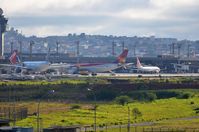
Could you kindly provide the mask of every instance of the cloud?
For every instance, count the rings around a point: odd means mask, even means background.
[[[55,36],[60,35],[62,36],[69,35],[67,34],[72,32],[68,32],[73,30],[73,33],[77,33],[79,34],[85,32],[89,34],[97,34],[99,30],[105,29],[105,26],[103,25],[99,25],[95,27],[85,26],[76,26],[74,29],[74,26],[61,26],[63,27],[57,26],[43,26],[37,27],[39,26],[33,27],[28,27],[22,28],[20,29],[28,35],[32,35],[32,32],[38,33],[36,34],[42,37],[51,36]]]
[[[199,13],[199,4],[197,0],[124,0],[55,0],[43,0],[45,1],[37,0],[14,0],[10,1],[6,0],[0,0],[0,5],[5,11],[5,15],[9,17],[9,25],[22,29],[24,33],[29,35],[33,34],[38,35],[59,34],[76,33],[82,32],[94,34],[101,34],[126,35],[130,36],[137,35],[155,35],[163,37],[164,36],[178,37],[179,39],[183,39],[187,38],[192,39],[198,39],[199,29],[199,25],[197,24],[199,20],[198,11]]]
[[[43,16],[62,15],[69,15],[70,13],[74,14],[82,13],[91,11],[89,10],[98,5],[97,4],[102,0],[55,0],[42,0],[44,1],[38,0],[14,0],[10,1],[6,0],[0,0],[0,3],[4,10],[5,10],[6,14],[12,17],[13,16]]]

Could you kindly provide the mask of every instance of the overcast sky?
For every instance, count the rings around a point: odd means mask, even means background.
[[[4,14],[9,18],[9,26],[14,27],[23,32],[23,34],[28,35],[46,36],[51,35],[66,35],[69,33],[83,33],[90,34],[113,35],[121,36],[125,35],[130,36],[149,36],[154,35],[158,37],[174,37],[180,39],[185,39],[198,40],[199,30],[199,0],[0,0],[0,7],[4,10]]]

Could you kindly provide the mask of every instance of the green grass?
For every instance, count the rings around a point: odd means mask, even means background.
[[[50,81],[41,80],[43,81],[38,80],[32,81],[9,81],[3,82],[5,81],[0,81],[0,86],[1,86],[8,85],[6,86],[13,85],[47,85],[64,84],[81,84],[90,83],[105,84],[110,83],[106,80],[112,78],[117,78],[118,80],[118,77],[100,77],[102,76],[91,77],[83,76],[79,78],[65,78],[53,81],[48,82]],[[122,79],[129,80],[129,83],[165,83],[196,83],[199,81],[199,77],[170,77],[164,78],[166,77],[158,78],[160,77],[155,78],[141,77],[143,78],[131,77],[119,77],[119,79]]]
[[[58,80],[50,82],[48,81],[44,81],[46,80],[40,81],[41,80],[37,81],[38,80],[34,81],[7,81],[9,82],[0,81],[0,86],[7,86],[22,85],[50,85],[65,84],[85,84],[86,82],[85,80],[81,79],[61,79],[63,80]]]
[[[191,126],[196,127],[199,122],[199,119],[187,120],[169,120],[169,119],[195,116],[197,115],[194,109],[199,107],[199,101],[198,94],[199,96],[198,90],[191,90],[183,89],[181,90],[172,90],[175,91],[181,91],[194,93],[195,96],[193,98],[185,99],[178,99],[174,98],[166,99],[156,100],[152,102],[135,102],[125,106],[118,105],[111,102],[107,103],[98,103],[97,112],[97,125],[100,126],[109,125],[107,126],[122,124],[127,124],[128,120],[128,105],[132,111],[133,108],[138,108],[143,115],[134,121],[133,117],[131,113],[131,123],[140,122],[155,122],[155,127],[163,126],[167,127],[171,126],[174,127],[178,127]],[[41,112],[42,124],[43,128],[54,126],[84,125],[93,125],[93,120],[94,114],[92,109],[94,105],[83,103],[76,105],[80,105],[80,109],[70,109],[74,104],[63,103],[57,102],[41,102]],[[57,84],[64,84],[64,86],[71,86],[67,84],[75,85],[75,88],[64,88],[64,90],[59,93],[67,93],[67,97],[70,97],[75,92],[75,98],[82,94],[77,94],[77,92],[81,93],[85,92],[85,89],[78,90],[78,86],[76,89],[76,85],[81,84],[86,84],[89,82],[101,84],[108,83],[103,78],[98,80],[90,78],[83,78],[85,79],[69,80],[71,79],[64,80],[60,80],[51,82],[45,81],[40,81],[32,82],[28,81],[0,82],[0,86],[13,86],[17,85],[20,86],[35,85],[39,86],[46,85],[48,89]],[[166,82],[168,81],[173,83],[184,82],[192,82],[194,79],[188,78],[177,78],[173,79],[160,79],[152,80],[146,79],[132,79],[131,82],[136,83],[145,82],[149,83],[153,81],[156,82]],[[36,127],[36,116],[29,116],[29,117],[20,121],[15,124],[18,126],[27,126]],[[37,106],[37,102],[21,102],[17,105],[28,107],[30,115],[36,112]],[[0,106],[9,105],[5,103],[0,103]],[[38,92],[38,89],[33,89],[37,92]],[[194,81],[198,81],[198,78],[194,80]],[[33,90],[30,91],[32,95]],[[152,91],[146,91],[149,92],[154,92]]]
[[[129,104],[131,110],[136,107],[142,112],[142,117],[140,117],[135,121],[131,114],[131,123],[138,122],[160,122],[159,124],[161,125],[161,121],[167,121],[167,119],[170,119],[184,117],[188,117],[197,115],[193,108],[199,107],[199,98],[183,99],[178,99],[172,98],[168,99],[157,100],[153,102],[143,103],[137,102]],[[70,109],[70,104],[59,103],[41,102],[41,111],[42,123],[44,128],[52,126],[57,126],[80,125],[93,125],[93,114],[92,105],[84,104],[79,104],[81,107],[81,109]],[[97,124],[102,126],[106,124],[109,125],[127,124],[128,121],[127,106],[123,106],[115,104],[98,104],[97,111]],[[31,116],[26,119],[17,122],[17,126],[31,126],[36,127],[36,116]],[[20,105],[28,106],[30,114],[31,113],[36,111],[37,103],[31,102],[27,103],[21,103]],[[170,121],[164,123],[170,124]],[[190,104],[193,100],[194,104]]]
[[[156,122],[154,126],[157,127],[161,127],[159,126],[164,127],[165,127],[169,128],[167,127],[178,128],[193,128],[191,129],[195,128],[199,129],[199,124],[198,126],[199,122],[199,118],[193,119],[195,118],[191,119],[187,118],[189,119],[179,119],[167,120]]]

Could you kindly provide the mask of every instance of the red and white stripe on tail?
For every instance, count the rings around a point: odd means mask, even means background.
[[[137,68],[139,68],[143,67],[140,62],[139,58],[137,56],[137,63],[136,64]]]
[[[122,64],[125,63],[127,55],[128,55],[128,49],[124,49],[124,50],[117,58],[117,62]]]
[[[17,51],[14,51],[10,57],[9,60],[11,64],[16,64],[17,62]]]

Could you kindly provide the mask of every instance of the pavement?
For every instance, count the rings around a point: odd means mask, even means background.
[[[161,77],[159,76],[164,77],[199,77],[199,73],[168,73],[152,74],[146,74],[130,73],[117,73],[114,75],[111,74],[113,73],[98,73],[97,76],[102,76],[106,77],[107,76],[112,77],[110,76],[117,77],[136,77],[140,76],[145,77]]]
[[[0,80],[47,80],[51,79],[56,80],[62,78],[69,77],[67,78],[72,78],[90,77],[112,77],[116,78],[127,77],[125,78],[138,77],[154,78],[165,77],[199,77],[199,73],[182,73],[178,74],[174,73],[172,74],[167,73],[153,74],[147,74],[129,73],[97,73],[97,75],[96,76],[86,75],[72,74],[48,75],[33,75],[35,74],[30,75],[12,74],[0,74]]]

